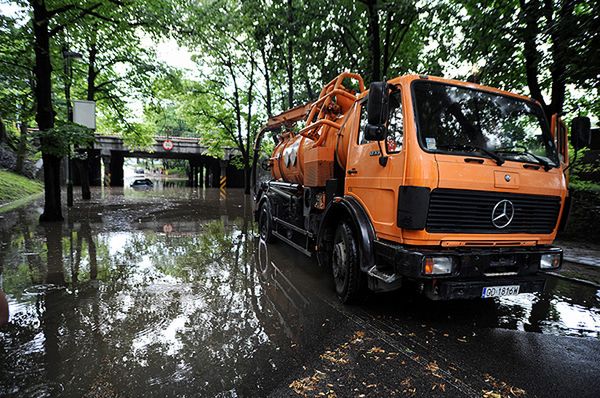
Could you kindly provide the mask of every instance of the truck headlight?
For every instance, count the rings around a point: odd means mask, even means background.
[[[425,257],[423,265],[423,273],[426,275],[448,275],[452,273],[453,261],[451,257],[431,256],[433,257]]]
[[[540,262],[540,269],[554,269],[559,268],[559,267],[561,263],[561,254],[559,253],[552,253],[550,254],[545,254],[541,255]]]

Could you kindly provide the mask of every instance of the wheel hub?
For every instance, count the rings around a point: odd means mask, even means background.
[[[333,275],[337,285],[344,282],[346,275],[346,248],[344,242],[338,242],[334,245],[333,256]]]

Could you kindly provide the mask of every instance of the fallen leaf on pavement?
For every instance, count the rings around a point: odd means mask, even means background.
[[[379,353],[383,353],[386,351],[381,348],[376,346],[367,351],[368,354]]]

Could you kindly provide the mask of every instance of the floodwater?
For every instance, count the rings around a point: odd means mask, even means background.
[[[257,230],[251,218],[251,201],[238,190],[229,190],[226,198],[221,197],[218,190],[186,188],[166,183],[141,192],[129,188],[94,190],[91,202],[78,204],[65,214],[66,222],[42,226],[36,221],[41,211],[40,202],[0,216],[0,281],[11,309],[8,324],[0,327],[0,396],[38,397],[57,396],[205,396],[209,397],[325,395],[352,396],[431,395],[441,394],[476,396],[499,388],[499,379],[540,396],[550,386],[541,381],[530,382],[501,361],[489,367],[476,361],[496,355],[494,349],[512,354],[528,356],[522,342],[535,340],[536,350],[545,349],[549,354],[566,345],[585,346],[588,359],[600,356],[600,291],[551,277],[542,295],[527,294],[499,300],[434,303],[405,292],[371,295],[359,306],[341,306],[336,300],[328,274],[314,261],[280,243],[267,245],[256,238]],[[573,369],[572,384],[586,382],[588,373]],[[386,357],[368,362],[379,350],[396,353]],[[448,364],[444,372],[430,371],[431,363],[440,368]],[[497,346],[481,356],[491,340]],[[597,365],[588,367],[587,372],[597,372]],[[509,332],[511,348],[504,346]],[[556,372],[570,377],[557,366]]]

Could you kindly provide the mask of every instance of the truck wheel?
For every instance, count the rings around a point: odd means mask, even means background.
[[[346,221],[338,226],[335,234],[332,253],[332,271],[336,292],[342,303],[350,303],[355,301],[362,294],[363,275],[360,269],[360,264],[358,247],[351,228]]]
[[[270,210],[268,205],[265,201],[261,207],[259,218],[259,228],[260,238],[266,242],[269,243],[273,242],[274,238],[272,232],[272,218]]]

